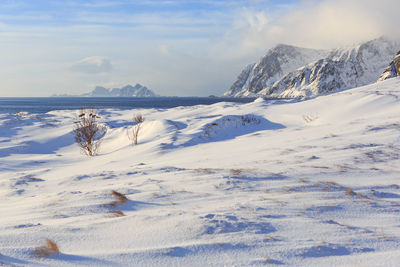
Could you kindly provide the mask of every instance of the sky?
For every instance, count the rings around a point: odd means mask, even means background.
[[[220,95],[227,91],[245,66],[254,62],[276,44],[283,43],[305,47],[325,49],[355,44],[383,36],[400,36],[398,15],[400,1],[396,0],[198,0],[62,0],[0,0],[0,97],[49,96],[56,94],[82,94],[92,90],[98,85],[110,88],[139,83],[148,87],[160,95],[171,96],[197,96]]]

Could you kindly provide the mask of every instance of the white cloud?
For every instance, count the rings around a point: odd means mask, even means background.
[[[110,61],[106,58],[99,56],[90,56],[92,57],[87,57],[72,65],[70,69],[75,72],[85,73],[90,74],[95,74],[99,73],[110,72],[112,69],[112,65]]]
[[[224,37],[217,41],[215,45],[230,53],[238,53],[244,56],[264,51],[277,43],[282,43],[315,48],[330,48],[341,46],[350,45],[385,35],[394,38],[400,38],[400,29],[398,25],[398,10],[400,10],[400,0],[324,0],[320,1],[314,0],[304,0],[294,9],[292,5],[284,12],[275,13],[268,10],[251,10],[250,8],[240,9],[230,31],[226,33]]]
[[[175,8],[182,1],[175,0],[141,1],[141,5],[166,5],[164,10],[146,8],[133,14],[117,8],[88,8],[85,3],[98,5],[121,4],[124,8],[135,0],[100,1],[84,2],[82,7],[69,6],[69,10],[58,23],[47,23],[46,19],[51,20],[58,18],[58,11],[44,13],[40,10],[16,13],[18,24],[14,21],[10,12],[0,12],[0,36],[2,40],[0,47],[2,88],[14,88],[10,91],[0,90],[0,95],[49,95],[53,93],[64,93],[77,94],[91,90],[93,85],[123,84],[138,82],[146,85],[163,95],[196,95],[221,94],[229,88],[244,66],[254,62],[276,43],[283,43],[318,48],[328,48],[355,43],[385,35],[400,36],[397,15],[400,5],[399,0],[306,0],[288,5],[268,5],[277,1],[257,0],[231,0],[227,1],[189,0],[195,3],[206,2],[214,7],[209,9],[184,10]],[[107,55],[110,59],[99,57],[84,58],[88,55]],[[31,23],[32,16],[44,18],[36,23]],[[83,59],[71,65],[71,58]],[[76,75],[77,73],[101,75]],[[72,0],[78,5],[83,1]],[[37,61],[46,64],[38,66]]]
[[[164,44],[158,46],[158,50],[161,54],[166,55],[170,54],[169,53],[169,46]]]

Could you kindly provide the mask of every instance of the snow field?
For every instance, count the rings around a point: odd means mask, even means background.
[[[265,101],[260,99],[248,104],[220,103],[209,106],[183,107],[165,110],[100,110],[100,120],[108,129],[98,156],[90,158],[81,154],[71,134],[76,111],[55,111],[45,114],[0,114],[0,210],[3,215],[0,221],[0,265],[37,266],[250,266],[277,265],[304,266],[395,266],[400,260],[400,104],[400,79],[394,79],[305,101]],[[132,116],[140,112],[145,117],[137,146],[132,146],[126,134],[132,125]],[[62,252],[47,258],[34,257],[34,249],[44,244],[47,238],[55,241]],[[113,190],[125,195],[128,201],[114,204],[119,198],[110,194]]]

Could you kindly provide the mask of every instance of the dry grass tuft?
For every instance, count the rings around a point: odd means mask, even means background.
[[[37,248],[35,249],[34,254],[38,257],[48,257],[52,255],[60,253],[59,249],[56,243],[53,241],[49,239],[47,239],[45,245]]]
[[[125,195],[114,190],[112,190],[111,194],[112,196],[127,200],[127,197]]]
[[[345,195],[346,193],[346,195],[355,196],[358,194],[354,192],[351,188],[347,188]]]
[[[346,192],[345,194],[351,196],[356,196],[363,199],[369,199],[369,197],[365,195],[358,193],[354,191],[350,188],[348,188],[347,187]]]
[[[274,241],[277,240],[276,238],[270,235],[267,235],[266,238],[266,240]]]
[[[241,174],[243,170],[241,169],[231,169],[230,171],[232,175],[237,175]]]
[[[116,198],[116,200],[109,203],[104,206],[111,208],[110,209],[111,217],[121,217],[126,215],[120,210],[116,209],[116,206],[119,205],[125,204],[127,202],[128,198],[123,194],[114,190],[112,190],[110,194],[111,196]]]
[[[128,198],[123,194],[116,191],[112,190],[111,195],[112,196],[117,198],[117,200],[112,202],[108,205],[113,206],[124,204],[127,202]]]
[[[122,212],[123,211],[118,210],[115,210],[113,213],[114,216],[117,217],[121,217],[126,215]]]

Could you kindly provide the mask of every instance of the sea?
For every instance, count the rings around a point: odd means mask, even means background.
[[[165,97],[143,98],[111,97],[32,97],[26,98],[22,97],[16,98],[8,97],[6,98],[0,98],[0,113],[5,113],[14,114],[19,112],[38,113],[44,113],[55,110],[75,110],[83,108],[104,109],[130,109],[157,108],[166,109],[181,106],[210,105],[215,103],[222,102],[248,103],[254,101],[254,98],[231,98],[209,97]]]

